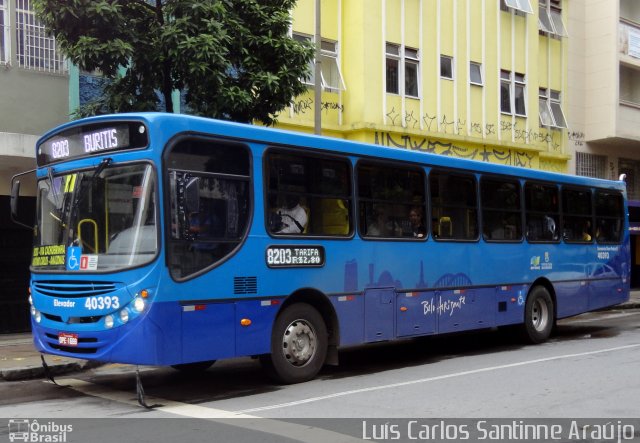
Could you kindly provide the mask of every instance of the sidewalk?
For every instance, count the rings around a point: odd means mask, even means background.
[[[18,334],[0,335],[0,382],[21,380],[45,377],[45,372],[42,365],[40,353],[35,350],[30,333]],[[79,359],[46,355],[45,360],[50,369],[52,375],[56,376],[98,367],[101,363]],[[606,309],[629,309],[640,308],[640,290],[632,291],[628,302]]]

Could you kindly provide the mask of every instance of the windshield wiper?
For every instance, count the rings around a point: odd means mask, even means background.
[[[50,167],[47,169],[47,173],[50,183],[50,188],[54,198],[54,202],[56,207],[59,207],[58,195],[54,185],[53,169],[54,168]]]

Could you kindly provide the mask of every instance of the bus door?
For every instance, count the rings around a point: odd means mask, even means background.
[[[365,304],[365,342],[373,342],[394,339],[394,302],[396,294],[394,288],[390,287],[388,288],[373,288],[365,290],[364,294]]]

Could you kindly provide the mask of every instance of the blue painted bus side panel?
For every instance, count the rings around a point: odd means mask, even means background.
[[[272,329],[276,316],[279,312],[280,304],[272,304],[272,300],[250,300],[236,302],[236,313],[234,323],[235,329],[236,355],[240,356],[265,354],[270,352],[270,345]],[[240,321],[243,319],[248,319],[252,321],[250,326],[241,326]]]
[[[527,294],[529,289],[527,285],[508,285],[506,286],[500,286],[496,288],[496,301],[497,305],[495,326],[502,326],[522,323],[524,318],[524,310]]]
[[[575,280],[577,281],[561,282],[555,283],[554,286],[556,292],[557,306],[557,317],[562,318],[572,316],[586,311],[588,302],[588,288],[586,280]]]
[[[182,306],[181,320],[182,330],[182,361],[186,363],[232,357],[236,355],[234,327],[235,321],[235,308],[233,303],[209,303],[200,305],[192,304]]]
[[[396,336],[401,337],[433,334],[436,332],[437,320],[436,295],[434,291],[427,291],[423,292],[413,292],[401,293],[397,295],[396,324]]]
[[[492,288],[488,290],[477,289],[459,290],[451,290],[439,291],[439,303],[437,309],[439,318],[438,333],[444,333],[462,331],[476,328],[493,327],[493,316],[489,309],[495,306],[495,289]]]
[[[625,294],[624,285],[621,281],[611,280],[605,280],[597,281],[598,280],[590,282],[588,291],[589,303],[589,310],[593,310],[628,301]]]
[[[337,314],[339,320],[340,336],[340,346],[346,346],[360,344],[364,342],[364,296],[360,295],[345,295],[329,297]]]
[[[374,342],[394,339],[394,324],[395,290],[392,288],[377,288],[366,290],[364,294],[365,306],[365,342]]]

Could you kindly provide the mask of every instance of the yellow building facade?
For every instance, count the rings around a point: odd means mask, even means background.
[[[323,135],[378,144],[395,148],[418,150],[459,157],[559,172],[567,172],[567,119],[563,112],[567,82],[567,37],[563,24],[567,0],[321,0],[322,56],[322,81],[321,118]],[[298,97],[278,117],[278,127],[297,131],[314,132],[314,102],[313,77],[307,93]],[[315,0],[300,0],[292,14],[292,30],[294,38],[314,40],[315,26]]]

